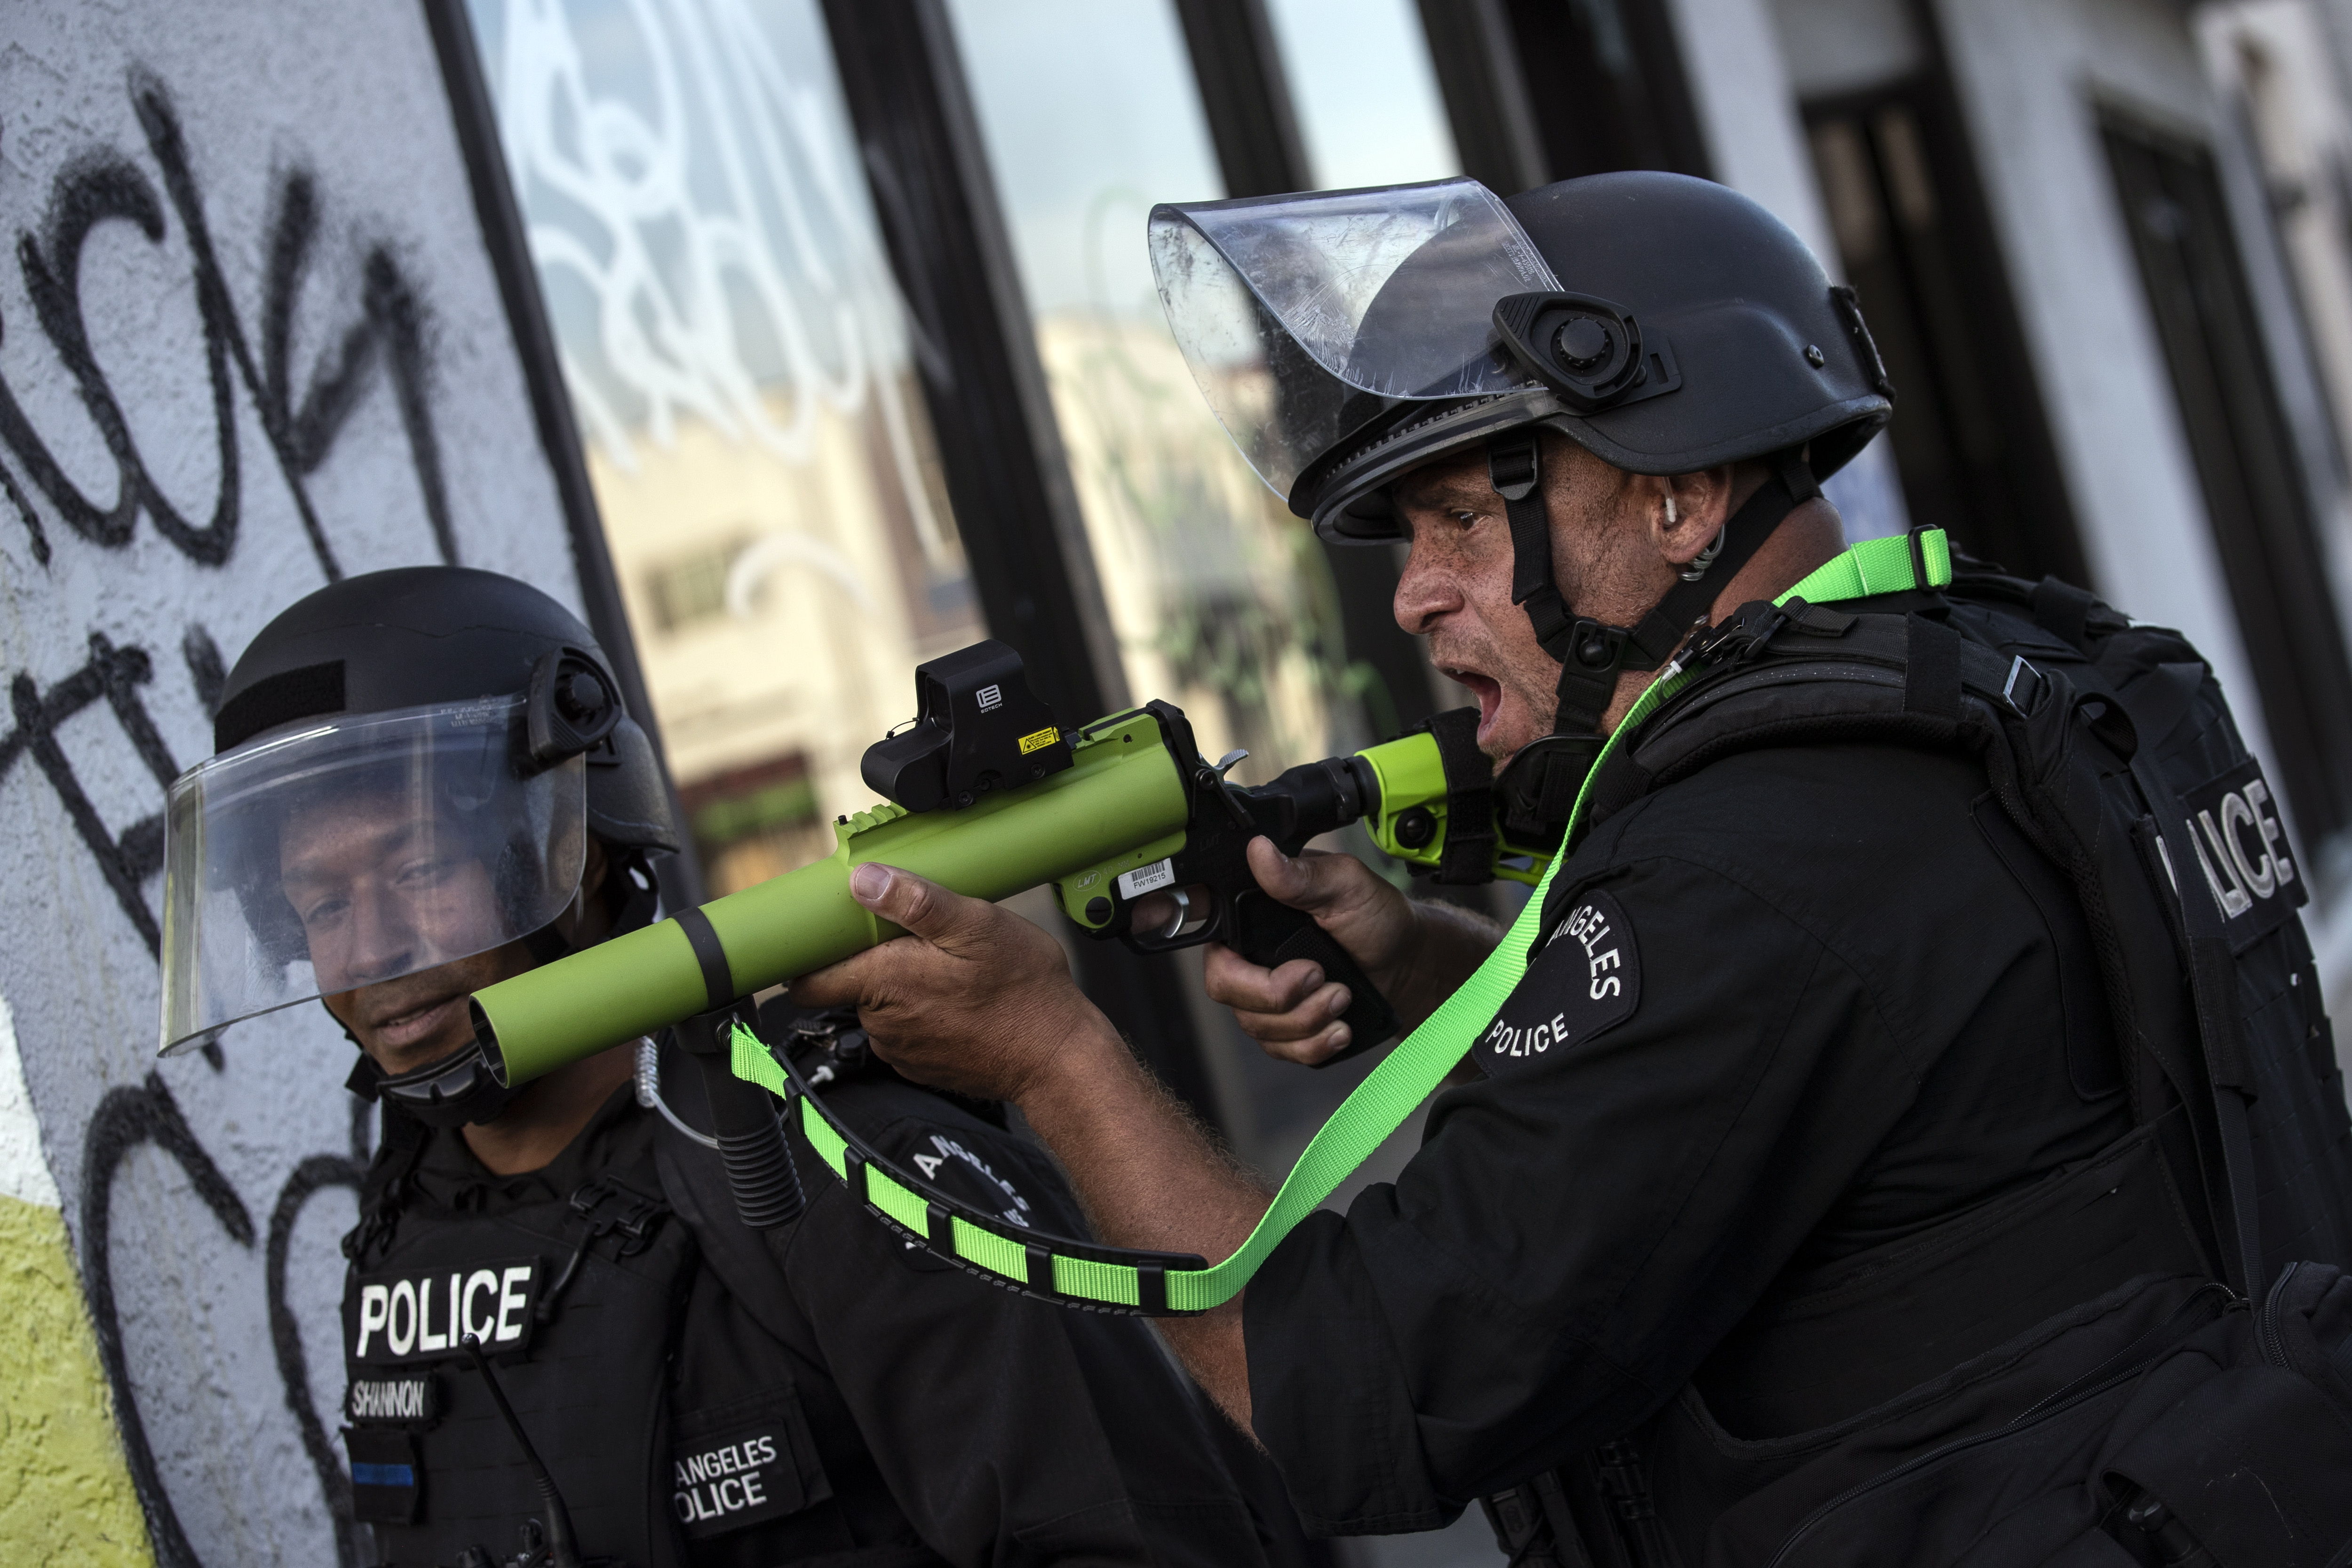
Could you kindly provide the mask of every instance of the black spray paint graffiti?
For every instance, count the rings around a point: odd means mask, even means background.
[[[115,1395],[129,1469],[160,1564],[196,1568],[197,1560],[162,1482],[127,1369],[110,1253],[112,1187],[121,1162],[136,1146],[151,1143],[179,1163],[231,1239],[249,1249],[254,1240],[251,1217],[180,1113],[160,1076],[151,1073],[141,1089],[117,1088],[103,1098],[86,1132],[83,1149],[81,1249],[85,1286],[106,1372]],[[145,816],[114,837],[101,821],[55,733],[69,717],[103,700],[162,789],[179,772],[138,691],[152,679],[154,664],[143,647],[119,647],[93,632],[87,664],[44,692],[22,673],[10,685],[16,727],[0,740],[0,778],[26,755],[47,778],[132,925],[155,953],[160,936],[141,889],[163,864],[162,816]],[[265,1253],[265,1285],[270,1336],[285,1399],[331,1511],[340,1568],[352,1568],[350,1482],[314,1406],[306,1357],[288,1294],[288,1268],[293,1226],[311,1197],[332,1186],[357,1188],[366,1160],[366,1108],[354,1101],[351,1155],[314,1155],[299,1163],[274,1206]],[[181,650],[207,716],[217,708],[225,677],[221,654],[200,625],[189,630]],[[207,1040],[203,1051],[215,1071],[226,1065],[219,1043]]]
[[[254,1240],[253,1222],[242,1201],[197,1139],[158,1075],[151,1073],[141,1088],[117,1087],[103,1096],[86,1132],[80,1219],[84,1284],[93,1316],[102,1365],[118,1396],[117,1418],[133,1485],[141,1502],[158,1563],[172,1568],[197,1561],[160,1482],[152,1448],[128,1375],[110,1266],[111,1200],[117,1170],[129,1155],[141,1145],[152,1145],[183,1167],[199,1197],[233,1241],[249,1249]]]
[[[234,382],[241,381],[253,401],[321,571],[334,580],[342,571],[306,488],[381,364],[388,370],[426,512],[443,560],[457,560],[437,439],[430,415],[426,313],[389,248],[374,247],[364,258],[359,317],[320,359],[298,405],[289,373],[293,319],[316,242],[319,221],[315,179],[299,168],[282,176],[274,204],[258,361],[221,270],[180,122],[162,83],[134,72],[131,101],[191,256],[215,421],[219,481],[210,520],[199,526],[184,517],[154,483],[90,342],[82,306],[80,262],[91,231],[110,220],[127,222],[159,246],[168,234],[163,204],[145,172],[112,148],[91,150],[68,162],[54,179],[41,235],[20,235],[17,259],[40,328],[76,382],[79,399],[115,463],[119,486],[110,507],[90,498],[64,472],[7,386],[0,380],[0,440],[69,529],[104,549],[126,546],[142,514],[179,550],[202,565],[223,566],[234,552],[240,517],[241,484]],[[0,467],[6,493],[42,565],[52,556],[48,537],[25,489]]]
[[[43,692],[31,675],[19,672],[9,684],[15,727],[0,739],[0,779],[21,756],[29,755],[54,791],[121,907],[152,954],[160,954],[161,931],[141,889],[163,865],[163,818],[160,812],[141,818],[116,837],[101,820],[57,736],[60,726],[102,698],[161,789],[168,788],[180,770],[158,732],[137,689],[151,681],[154,667],[144,648],[117,647],[103,633],[92,632],[88,663]],[[221,660],[210,638],[200,627],[190,629],[184,649],[200,691]]]
[[[42,505],[67,534],[108,551],[127,548],[142,515],[168,544],[202,567],[227,566],[238,545],[245,471],[237,428],[238,388],[250,399],[322,575],[338,580],[343,570],[307,486],[373,386],[388,382],[438,557],[454,565],[458,557],[432,406],[431,317],[391,247],[374,245],[359,260],[360,294],[299,390],[293,377],[296,314],[320,249],[320,193],[314,175],[298,167],[279,176],[268,222],[257,348],[221,267],[192,154],[169,92],[152,75],[132,72],[129,96],[162,186],[120,149],[98,146],[68,160],[53,180],[40,231],[19,234],[15,255],[37,325],[66,371],[117,473],[112,501],[95,500],[69,477],[5,381],[0,379],[0,487],[38,566],[50,570],[55,550]],[[92,231],[121,221],[160,247],[176,221],[187,253],[201,326],[219,484],[204,521],[184,514],[157,486],[94,348],[83,303],[82,265]],[[181,1113],[158,1074],[107,1092],[83,1137],[79,1239],[84,1282],[135,1487],[160,1564],[195,1568],[198,1561],[163,1484],[128,1371],[110,1251],[115,1176],[133,1149],[151,1145],[177,1163],[232,1242],[250,1250],[256,1239],[252,1217]],[[27,758],[56,796],[126,919],[154,955],[162,936],[143,890],[163,865],[163,815],[158,810],[112,832],[95,808],[58,733],[68,721],[102,703],[162,791],[180,771],[142,695],[156,672],[152,655],[90,631],[85,664],[47,685],[25,670],[9,677],[11,728],[0,739],[0,780]],[[357,1186],[367,1158],[364,1116],[355,1108],[350,1155],[316,1155],[299,1162],[273,1205],[263,1258],[270,1332],[285,1398],[333,1518],[338,1562],[352,1564],[350,1481],[317,1413],[287,1282],[293,1228],[318,1192]],[[207,717],[217,707],[226,672],[215,641],[199,626],[188,628],[180,652]],[[215,1071],[225,1065],[218,1044],[204,1049]]]
[[[118,1422],[134,1489],[140,1500],[159,1568],[201,1568],[162,1482],[129,1375],[114,1291],[110,1251],[113,1191],[117,1172],[135,1148],[151,1145],[177,1164],[230,1240],[249,1250],[256,1240],[252,1219],[241,1199],[194,1133],[160,1076],[151,1072],[141,1086],[113,1088],[100,1102],[86,1134],[81,1222],[85,1289],[91,1307],[102,1366],[118,1396]],[[350,1483],[313,1405],[306,1355],[287,1294],[287,1268],[293,1228],[309,1198],[331,1186],[357,1188],[367,1156],[363,1121],[355,1114],[351,1157],[318,1155],[300,1162],[273,1209],[265,1251],[269,1331],[286,1401],[334,1517],[338,1568],[353,1568]]]

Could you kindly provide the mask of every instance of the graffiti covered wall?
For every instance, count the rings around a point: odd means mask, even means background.
[[[522,575],[578,607],[573,561],[420,7],[312,1],[16,0],[0,12],[0,809],[10,874],[0,880],[0,1552],[11,1562],[345,1563],[335,1307],[354,1175],[372,1125],[341,1086],[352,1050],[315,1007],[238,1025],[208,1052],[154,1061],[163,786],[210,749],[209,714],[227,664],[276,610],[331,579],[394,565],[451,559]]]

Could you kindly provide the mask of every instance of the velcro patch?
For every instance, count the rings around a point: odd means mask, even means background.
[[[362,1276],[344,1298],[345,1346],[350,1361],[366,1365],[400,1365],[432,1362],[463,1354],[462,1339],[468,1333],[479,1337],[486,1351],[510,1354],[528,1348],[543,1270],[536,1258],[514,1258],[449,1270],[394,1271]]]
[[[353,1378],[347,1388],[345,1418],[355,1425],[427,1426],[436,1420],[440,1413],[436,1382],[429,1375]]]
[[[422,1492],[422,1473],[414,1436],[404,1431],[377,1427],[347,1427],[341,1432],[352,1464],[353,1518],[362,1523],[409,1524],[417,1520]]]
[[[2173,856],[2172,872],[2188,897],[2191,883],[2202,882],[2219,908],[2232,951],[2240,951],[2285,921],[2308,897],[2305,883],[2291,853],[2278,810],[2256,761],[2252,758],[2184,796],[2183,802],[2189,822],[2192,853],[2187,865]]]
[[[809,1445],[793,1395],[788,1392],[680,1418],[673,1446],[673,1508],[687,1537],[702,1540],[795,1512],[829,1492],[819,1471],[814,1495],[802,1474],[800,1451]]]
[[[1591,890],[1579,898],[1531,961],[1518,987],[1507,998],[1475,1048],[1476,1063],[1491,1077],[1529,1070],[1568,1048],[1588,1040],[1633,1015],[1640,999],[1640,964],[1633,929],[1616,900],[1604,890]]]

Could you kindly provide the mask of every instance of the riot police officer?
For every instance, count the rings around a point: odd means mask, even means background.
[[[1483,1497],[1517,1563],[1765,1563],[1809,1511],[1902,1462],[2014,1420],[2164,1328],[2221,1278],[2254,1295],[2284,1258],[2352,1263],[2352,1141],[2280,823],[2194,652],[2061,585],[1951,576],[1948,540],[1926,533],[1848,549],[1819,485],[1890,418],[1892,394],[1855,301],[1760,207],[1706,182],[1637,172],[1566,182],[1500,202],[1470,182],[1158,209],[1151,241],[1172,324],[1213,405],[1256,470],[1327,538],[1409,540],[1396,616],[1480,705],[1454,732],[1493,762],[1493,784],[1448,794],[1454,824],[1490,808],[1509,839],[1557,849],[1545,888],[1509,936],[1454,907],[1409,901],[1350,857],[1250,850],[1261,886],[1317,917],[1412,1024],[1437,1014],[1479,1073],[1441,1094],[1402,1175],[1291,1229],[1234,1303],[1167,1327],[1196,1378],[1272,1452],[1311,1526],[1335,1534],[1433,1529]],[[924,1082],[1018,1102],[1113,1241],[1224,1259],[1251,1236],[1268,1198],[1200,1139],[1064,979],[1042,933],[903,872],[861,866],[852,890],[910,935],[794,984],[804,1002],[859,1002],[879,1050]],[[1272,1052],[1314,1062],[1348,1045],[1345,990],[1302,959],[1269,971],[1216,953],[1208,983]],[[2231,1081],[2197,1071],[2183,976],[2199,952],[2237,967],[2198,1007],[2248,1008],[2238,1085],[2262,1084],[2247,1184],[2214,1175]],[[2128,815],[2074,841],[2048,831],[2049,779],[2171,799],[2134,746],[2240,825],[2238,839]],[[2086,1479],[2087,1530],[2125,1530],[2129,1492]],[[1483,1007],[1448,1000],[1475,971],[1496,980]],[[2112,676],[2126,646],[2147,653],[2126,698]],[[2208,883],[2227,940],[2195,936]],[[2132,1528],[2173,1529],[2161,1509],[2128,1511]],[[1926,1560],[1884,1540],[1872,1561]]]
[[[751,1090],[771,1155],[761,1213],[741,1214],[711,1135],[726,1085],[641,1042],[578,1062],[518,1092],[486,1071],[467,1017],[473,989],[651,921],[657,898],[647,860],[681,844],[646,737],[625,713],[608,660],[580,621],[535,588],[482,570],[427,567],[377,572],[322,588],[276,617],[236,663],[216,720],[217,754],[173,787],[167,878],[166,1043],[190,1044],[252,1014],[318,998],[361,1051],[350,1087],[381,1105],[383,1132],[345,1249],[346,1437],[362,1563],[415,1565],[596,1561],[635,1564],[1262,1562],[1256,1530],[1190,1392],[1139,1322],[1072,1317],[995,1290],[888,1239],[829,1188],[795,1220],[773,1103]],[[908,1085],[828,1030],[804,1030],[835,1080],[835,1101],[885,1147],[1011,1220],[1073,1233],[1083,1222],[1045,1159],[1005,1129],[1001,1111]]]

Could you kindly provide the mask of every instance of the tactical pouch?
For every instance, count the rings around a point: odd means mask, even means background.
[[[1874,1476],[1819,1507],[1771,1546],[1772,1531],[1717,1531],[1710,1561],[1732,1568],[1835,1568],[1888,1561],[1977,1568],[2020,1563],[2211,1565],[2215,1568],[2332,1568],[2352,1532],[2352,1280],[2329,1264],[2289,1263],[2252,1309],[2208,1287],[2142,1339],[1999,1427],[1957,1439]]]

